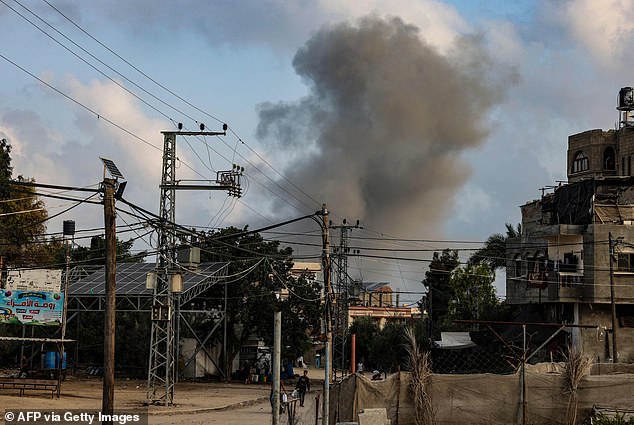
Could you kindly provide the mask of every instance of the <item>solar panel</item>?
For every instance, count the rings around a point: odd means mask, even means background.
[[[100,157],[101,160],[112,176],[116,178],[124,178],[124,177],[112,160]]]
[[[146,288],[146,277],[148,272],[155,270],[156,266],[154,263],[118,263],[115,277],[116,283],[116,295],[140,295],[151,296],[154,290]],[[69,292],[71,296],[80,296],[101,295],[105,294],[105,265],[96,271],[85,277],[75,282],[69,283]],[[213,276],[227,264],[225,263],[201,263],[195,272],[189,271],[183,271],[183,282],[185,291]]]

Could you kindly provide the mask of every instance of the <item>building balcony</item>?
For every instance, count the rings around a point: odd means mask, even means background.
[[[567,272],[559,272],[557,275],[557,280],[548,284],[548,301],[553,302],[578,302],[584,297],[583,273]]]

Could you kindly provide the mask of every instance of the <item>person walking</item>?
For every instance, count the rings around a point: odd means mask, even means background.
[[[307,391],[310,391],[310,381],[308,377],[308,370],[304,370],[303,374],[298,380],[296,384],[296,390],[298,390],[300,401],[300,407],[304,406],[305,395]]]
[[[283,413],[285,410],[285,403],[283,400],[283,396],[286,392],[283,381],[280,380],[280,413]],[[273,412],[274,406],[274,388],[273,381],[271,378],[270,383],[270,402],[272,410]]]

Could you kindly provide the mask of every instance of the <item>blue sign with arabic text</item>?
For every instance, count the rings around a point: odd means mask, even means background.
[[[0,323],[35,325],[61,325],[63,316],[64,294],[57,292],[6,290],[0,290]]]

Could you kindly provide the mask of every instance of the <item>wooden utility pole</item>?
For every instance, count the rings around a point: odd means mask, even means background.
[[[103,184],[104,196],[105,252],[106,261],[105,272],[105,285],[106,291],[104,333],[104,369],[102,414],[112,416],[114,413],[114,378],[115,356],[115,306],[116,282],[115,278],[116,270],[116,231],[115,208],[115,200],[114,196],[116,180],[112,179],[104,178]],[[111,424],[113,421],[105,421],[104,424]]]

